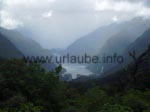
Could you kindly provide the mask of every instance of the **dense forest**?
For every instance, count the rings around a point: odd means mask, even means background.
[[[36,63],[26,63],[21,59],[10,59],[12,60],[3,61],[0,65],[0,112],[150,112],[150,89],[149,82],[150,77],[148,74],[144,74],[139,78],[134,79],[129,69],[120,71],[112,75],[113,77],[106,77],[99,79],[95,79],[84,81],[78,81],[64,82],[59,80],[59,75],[58,75],[62,68],[63,67],[59,66],[53,71],[47,72]]]

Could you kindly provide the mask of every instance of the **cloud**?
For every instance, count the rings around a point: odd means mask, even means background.
[[[50,18],[52,15],[52,11],[47,11],[49,12],[46,12],[43,14],[42,15],[43,18]]]
[[[38,3],[38,6],[41,2],[41,0],[5,0],[5,2],[4,2],[7,6],[18,5],[37,5]],[[50,3],[55,2],[55,0],[42,0],[42,3]]]
[[[116,16],[115,16],[111,19],[115,22],[119,21],[119,18]]]
[[[68,12],[72,13],[81,12],[86,12],[93,11],[94,3],[95,0],[56,0],[53,5],[52,8],[54,11],[63,12]]]
[[[129,20],[135,17],[140,16],[147,18],[150,18],[150,13],[149,0],[0,0],[2,3],[1,12],[3,12],[1,20],[1,26],[9,29],[20,28],[20,27],[28,29],[28,30],[33,32],[32,39],[33,39],[41,43],[41,45],[45,47],[46,48],[56,48],[54,47],[64,48],[66,47],[80,37],[83,36],[104,25],[119,21],[120,22],[127,20]]]
[[[147,2],[147,0],[139,1],[141,0],[135,0],[131,1],[127,0],[97,0],[95,3],[95,10],[98,11],[106,11],[106,12],[110,11],[116,13],[123,13],[120,15],[122,15],[127,18],[133,17],[132,18],[140,16],[146,18],[150,18],[150,7],[145,6],[145,5]]]
[[[4,22],[2,22],[1,26],[6,28],[9,29],[13,29],[17,28],[21,26],[22,26],[24,25],[20,22],[10,18],[6,18]]]
[[[150,10],[150,8],[146,8],[143,4],[143,2],[138,2],[134,3],[127,1],[123,1],[115,2],[112,0],[103,0],[99,1],[96,1],[95,6],[95,10],[100,11],[109,11],[124,12],[131,12],[129,13],[134,12],[139,12],[141,9],[146,10]]]
[[[6,28],[9,29],[15,29],[15,28],[23,26],[23,23],[22,22],[11,17],[11,14],[7,13],[9,12],[4,11],[0,11],[1,19],[1,26]]]
[[[112,0],[115,2],[120,2],[124,1],[127,2],[125,1],[132,3],[139,3],[140,2],[144,5],[148,7],[150,7],[150,3],[149,0]]]
[[[140,8],[142,9],[137,12],[136,13],[137,16],[141,16],[146,18],[150,18],[150,8],[147,8],[149,9],[142,7],[144,8]]]
[[[24,4],[28,2],[29,3],[35,3],[37,1],[35,0],[6,0],[5,3],[5,4],[9,6],[14,5],[20,5]]]

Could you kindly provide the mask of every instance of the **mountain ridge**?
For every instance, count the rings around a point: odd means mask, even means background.
[[[90,55],[97,55],[103,47],[104,46],[106,45],[107,41],[113,37],[114,36],[126,30],[127,32],[127,34],[130,30],[134,30],[132,31],[136,33],[134,35],[138,34],[138,37],[141,34],[148,28],[149,24],[146,23],[150,23],[150,19],[143,20],[145,19],[138,17],[140,18],[135,18],[129,21],[126,21],[122,23],[115,23],[105,26],[99,28],[85,36],[82,37],[77,40],[67,48],[64,52],[65,53],[69,53],[75,55],[83,55],[83,53],[86,53]],[[135,39],[133,39],[133,40],[129,38],[129,41],[130,39],[132,43]]]
[[[5,59],[16,58],[22,58],[23,56],[23,54],[9,41],[5,36],[0,33],[0,55],[1,59]]]

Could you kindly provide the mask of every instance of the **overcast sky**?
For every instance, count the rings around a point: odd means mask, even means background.
[[[64,48],[66,47],[80,37],[87,34],[91,32],[97,28],[110,23],[115,22],[119,22],[131,19],[135,17],[141,16],[145,18],[150,18],[150,0],[0,0],[0,9],[1,21],[0,25],[5,28],[10,29],[25,29],[33,34],[32,38],[40,43],[43,47],[48,48]]]

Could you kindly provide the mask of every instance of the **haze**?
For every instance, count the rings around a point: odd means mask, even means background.
[[[150,18],[150,4],[149,0],[93,0],[0,0],[0,26],[9,29],[16,29],[24,34],[28,34],[28,38],[29,37],[35,40],[40,43],[43,47],[48,49],[57,48],[65,48],[79,38],[91,32],[99,27],[115,22],[120,22],[132,19],[132,18],[141,16],[145,18]]]

